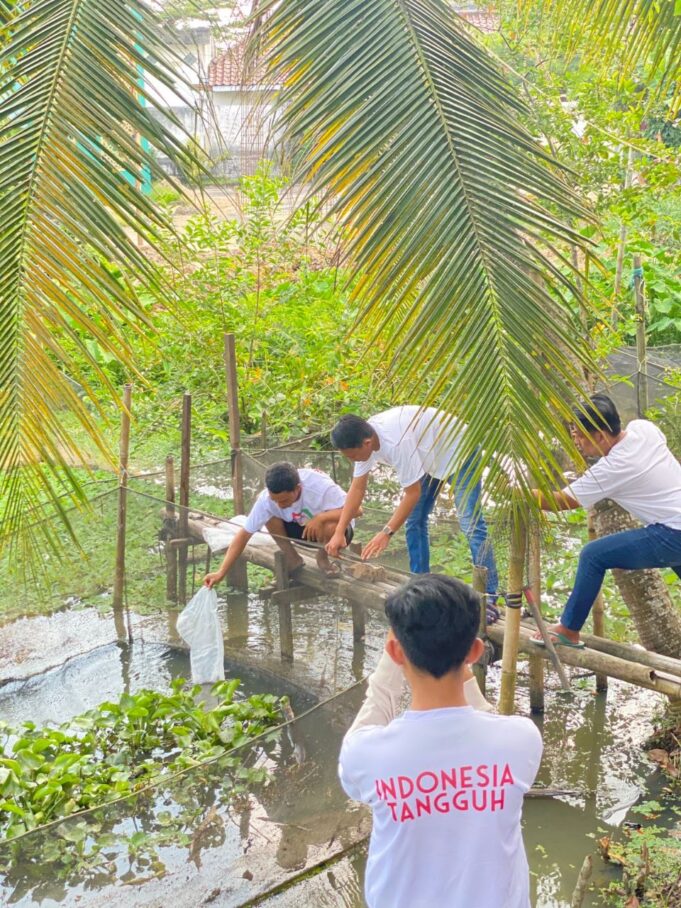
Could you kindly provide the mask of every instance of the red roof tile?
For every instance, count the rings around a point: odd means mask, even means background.
[[[246,43],[245,37],[212,59],[208,67],[207,78],[207,85],[211,87],[226,87],[239,88],[245,85],[259,84],[263,77],[262,67],[257,65],[254,73],[247,72],[245,55]]]
[[[500,20],[499,16],[489,10],[475,9],[477,10],[458,10],[456,11],[459,16],[484,33],[491,33],[498,32],[500,28]]]

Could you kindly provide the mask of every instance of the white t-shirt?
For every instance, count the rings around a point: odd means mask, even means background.
[[[370,908],[530,908],[529,871],[521,831],[523,796],[535,779],[542,753],[541,735],[529,718],[497,716],[468,707],[406,712],[386,724],[363,724],[380,720],[380,711],[367,703],[343,741],[339,766],[340,780],[348,796],[372,807],[373,823],[366,873],[365,896]],[[399,700],[401,673],[384,654],[370,683],[370,690],[380,672],[389,678],[383,693],[383,711],[390,711]]]
[[[634,420],[627,425],[624,438],[612,447],[609,453],[602,457],[579,478],[563,490],[585,507],[591,507],[604,498],[610,498],[646,525],[657,523],[681,530],[681,466],[667,446],[665,436],[658,427],[648,420]]]
[[[303,468],[298,471],[301,483],[301,495],[290,508],[281,508],[271,499],[267,489],[263,490],[257,499],[244,524],[244,529],[249,533],[253,534],[259,531],[271,517],[278,517],[285,522],[294,522],[303,526],[313,517],[325,511],[344,507],[346,494],[326,473],[313,469]]]
[[[423,409],[414,405],[393,408],[371,417],[368,421],[378,436],[380,447],[367,461],[355,463],[354,477],[364,476],[378,464],[388,464],[396,470],[400,485],[405,488],[420,480],[426,473],[438,479],[446,479],[450,476],[463,429],[454,417],[433,408]]]

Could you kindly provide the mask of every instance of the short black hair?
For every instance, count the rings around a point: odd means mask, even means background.
[[[478,633],[481,602],[479,595],[468,585],[452,577],[433,573],[416,575],[386,599],[385,610],[390,626],[410,662],[417,668],[437,678],[461,667]]]
[[[346,414],[340,418],[331,431],[331,442],[334,447],[339,450],[346,450],[360,447],[365,439],[373,437],[375,433],[373,428],[370,423],[358,416],[353,414]]]
[[[575,420],[586,433],[593,433],[597,431],[604,431],[614,436],[618,435],[621,431],[621,419],[615,404],[609,396],[603,393],[597,393],[590,397],[588,401],[583,402],[581,407],[574,411]]]
[[[301,482],[298,470],[290,462],[280,462],[274,464],[267,469],[265,476],[265,485],[269,492],[274,494],[294,491]]]

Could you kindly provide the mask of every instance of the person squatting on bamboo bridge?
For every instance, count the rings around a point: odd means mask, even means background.
[[[484,645],[477,637],[480,604],[478,594],[461,581],[440,574],[417,575],[386,599],[385,609],[390,629],[384,652],[368,684],[366,699],[343,742],[339,760],[340,781],[348,796],[371,806],[373,821],[366,872],[365,896],[370,908],[530,908],[529,873],[521,832],[523,798],[535,779],[542,753],[542,738],[531,720],[523,717],[494,715],[476,687],[477,709],[469,704],[465,668],[479,659]],[[411,702],[407,711],[398,716],[405,678],[411,689]]]
[[[242,527],[232,540],[220,568],[205,577],[203,583],[210,588],[224,578],[244,551],[251,537],[265,526],[285,556],[289,573],[293,578],[305,563],[290,540],[298,540],[316,545],[316,557],[319,568],[328,575],[335,575],[339,571],[330,561],[323,546],[333,537],[346,500],[346,494],[327,474],[315,469],[296,469],[291,463],[281,462],[268,467],[265,477],[265,489],[261,492]],[[352,539],[355,521],[351,518],[344,531],[344,538],[348,544]],[[350,517],[358,516],[360,509],[356,509]]]
[[[428,573],[430,568],[428,520],[443,485],[451,484],[460,525],[467,538],[474,564],[487,568],[487,600],[488,622],[493,623],[499,616],[496,606],[498,578],[493,548],[488,540],[487,528],[481,506],[481,482],[469,481],[477,466],[477,455],[470,456],[453,476],[451,471],[465,428],[449,415],[434,408],[422,408],[412,405],[392,408],[365,420],[355,415],[344,415],[331,430],[331,443],[355,464],[354,475],[336,532],[326,547],[328,553],[336,557],[345,544],[343,533],[353,514],[363,501],[370,471],[378,464],[386,464],[394,468],[403,491],[401,500],[384,528],[362,550],[362,559],[378,556],[386,549],[392,536],[406,522],[406,539],[411,572]]]
[[[643,527],[612,534],[588,543],[581,551],[574,586],[558,624],[549,629],[555,643],[565,646],[584,647],[578,635],[594,603],[608,569],[632,570],[669,567],[681,578],[681,466],[668,447],[663,432],[647,419],[632,420],[623,431],[616,405],[606,394],[594,394],[576,413],[572,437],[585,458],[599,458],[584,474],[561,491],[554,494],[555,503],[535,489],[541,508],[565,510],[581,507],[589,508],[606,498],[611,499],[643,523]]]

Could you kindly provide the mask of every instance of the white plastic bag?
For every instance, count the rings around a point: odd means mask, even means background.
[[[178,633],[190,647],[190,658],[192,682],[196,684],[212,683],[224,679],[224,652],[223,637],[217,610],[218,599],[215,590],[202,586],[180,614],[177,623]]]

